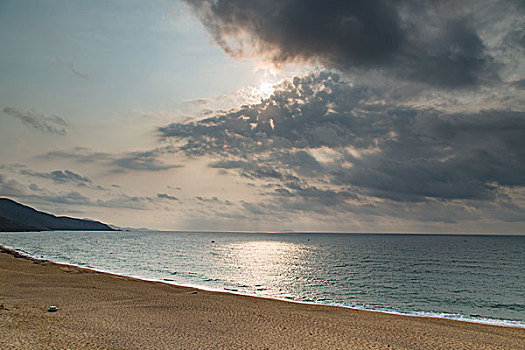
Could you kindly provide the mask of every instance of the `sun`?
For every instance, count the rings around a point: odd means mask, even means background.
[[[248,86],[239,90],[238,90],[237,94],[241,97],[243,103],[254,104],[260,103],[263,100],[270,98],[273,93],[274,93],[276,84],[265,81],[255,86]]]
[[[274,86],[276,86],[273,83],[263,82],[256,88],[256,91],[260,98],[261,99],[266,99],[270,97],[274,92],[275,90]]]

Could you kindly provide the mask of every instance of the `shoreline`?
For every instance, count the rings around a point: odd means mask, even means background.
[[[94,271],[90,269],[32,258],[12,250],[0,249],[0,321],[0,344],[5,348],[23,349],[64,347],[83,348],[240,348],[261,349],[296,348],[401,349],[415,348],[518,349],[525,347],[525,328],[505,327],[431,317],[397,315],[336,306],[304,303],[235,294],[224,291],[212,291]],[[58,305],[57,313],[47,313],[49,305]]]
[[[38,258],[23,250],[3,245],[0,245],[0,253],[4,252],[13,255],[18,255],[22,258],[78,268],[100,273],[129,278],[136,279],[140,281],[148,282],[161,283],[178,287],[187,288],[216,293],[225,293],[233,295],[244,296],[292,303],[318,306],[337,307],[345,309],[374,312],[399,316],[440,319],[477,324],[501,327],[507,327],[525,329],[525,323],[519,321],[502,319],[493,319],[484,317],[480,319],[471,318],[471,316],[456,314],[451,314],[444,312],[408,311],[401,311],[385,307],[376,309],[358,305],[348,305],[340,303],[327,303],[311,301],[305,301],[283,298],[245,293],[239,291],[229,290],[190,284],[178,283],[170,280],[153,278],[135,275],[123,274],[93,267],[50,260],[46,258]]]

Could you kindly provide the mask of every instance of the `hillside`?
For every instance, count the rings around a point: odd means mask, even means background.
[[[80,230],[103,231],[113,231],[113,229],[107,225],[100,222],[96,221],[66,217],[59,217],[46,213],[38,211],[30,207],[21,204],[7,198],[0,198],[0,231],[9,231],[13,232],[20,231],[36,231],[59,230]]]
[[[32,231],[36,230],[35,228],[28,225],[26,225],[9,220],[1,216],[0,217],[0,232],[15,232],[28,231]]]

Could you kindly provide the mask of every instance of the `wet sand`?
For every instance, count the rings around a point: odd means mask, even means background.
[[[326,306],[302,304],[216,292],[212,292],[96,272],[86,269],[27,258],[0,247],[0,349],[285,349],[525,349],[525,329],[485,325],[442,319],[404,316]],[[58,312],[47,312],[50,305],[58,306]]]

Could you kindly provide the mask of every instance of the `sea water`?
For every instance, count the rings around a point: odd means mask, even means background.
[[[209,289],[303,302],[330,304],[395,313],[462,319],[477,322],[525,327],[525,236],[396,235],[372,234],[257,233],[124,231],[104,232],[52,232],[0,233],[0,244],[17,249],[35,257],[126,275]]]

